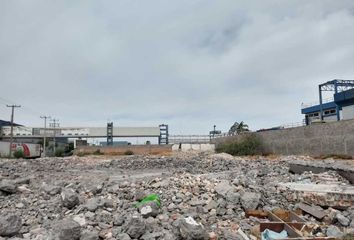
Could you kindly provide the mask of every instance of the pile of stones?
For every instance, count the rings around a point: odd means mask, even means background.
[[[252,159],[246,158],[236,158],[226,154],[202,154],[178,155],[165,157],[157,156],[129,156],[108,160],[104,158],[96,164],[75,163],[76,157],[23,160],[2,160],[0,164],[0,239],[35,239],[39,240],[50,239],[68,240],[121,239],[142,239],[146,240],[159,239],[243,239],[238,229],[242,229],[248,235],[257,224],[257,219],[246,217],[245,211],[259,209],[267,210],[282,209],[295,209],[296,202],[288,202],[287,198],[277,187],[278,182],[297,182],[314,180],[310,172],[299,175],[289,173],[288,161],[280,159],[276,161],[261,157]],[[339,236],[354,229],[354,207],[343,211],[330,209],[328,226],[325,230],[330,235]],[[136,204],[150,194],[157,194],[160,198],[161,204],[151,201],[140,205]],[[157,169],[168,173],[145,176],[150,172],[156,173]],[[129,177],[133,172],[143,172],[141,177]],[[345,184],[345,180],[334,173],[330,173]],[[317,222],[310,215],[307,220]]]

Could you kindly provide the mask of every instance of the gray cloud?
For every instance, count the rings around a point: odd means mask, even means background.
[[[58,1],[54,3],[46,1],[2,1],[0,9],[0,70],[2,97],[23,105],[16,113],[16,118],[19,122],[30,125],[41,125],[38,114],[49,114],[60,118],[62,125],[104,125],[108,119],[123,125],[156,125],[160,123],[170,123],[172,133],[205,133],[215,124],[225,131],[235,121],[245,120],[253,129],[272,126],[284,123],[301,121],[300,106],[301,102],[317,100],[317,84],[336,78],[353,79],[354,45],[354,2],[349,0],[337,1],[213,1],[209,0],[181,1]],[[9,109],[0,106],[1,118],[8,119]]]

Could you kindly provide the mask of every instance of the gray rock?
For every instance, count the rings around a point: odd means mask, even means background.
[[[233,203],[231,204],[236,204],[240,202],[240,194],[237,192],[229,191],[226,195],[226,199],[227,201]]]
[[[140,239],[145,240],[152,240],[159,239],[160,237],[164,236],[164,233],[162,232],[151,232],[153,233],[148,232],[146,233],[140,237]]]
[[[77,205],[79,204],[79,198],[76,192],[72,189],[66,189],[62,191],[61,196],[63,206],[69,208],[67,209],[71,209],[73,208]]]
[[[61,188],[60,186],[48,185],[46,184],[42,186],[43,191],[50,195],[56,195],[61,193]]]
[[[168,240],[177,240],[176,236],[171,232],[170,232],[166,230],[163,231],[164,235],[161,239]]]
[[[178,229],[179,227],[179,232],[182,238],[182,239],[191,240],[199,240],[208,239],[208,235],[205,229],[201,223],[197,223],[192,217],[188,217],[186,218],[180,219]]]
[[[10,180],[2,180],[0,184],[0,190],[8,194],[12,194],[17,192],[17,186],[15,182]]]
[[[115,214],[114,216],[113,214],[113,224],[116,226],[122,226],[124,224],[125,218],[123,215],[119,214]]]
[[[216,201],[212,200],[210,201],[209,201],[207,205],[206,206],[206,207],[208,210],[215,209],[218,207],[218,203]]]
[[[96,198],[92,198],[90,199],[86,202],[85,207],[86,209],[92,212],[95,212],[97,210],[98,206],[98,202]]]
[[[192,200],[188,203],[192,206],[199,206],[207,204],[206,203],[206,201],[204,200],[200,200],[196,199],[198,200]]]
[[[87,192],[90,192],[95,195],[102,192],[103,188],[103,184],[97,184],[99,185],[90,186],[87,188]]]
[[[24,177],[22,178],[18,178],[14,180],[14,183],[18,185],[26,184],[30,184],[31,179],[28,177]]]
[[[131,237],[126,233],[122,233],[118,235],[118,239],[121,240],[131,240]]]
[[[124,229],[124,232],[128,234],[131,238],[136,239],[137,239],[145,233],[146,226],[144,221],[140,216],[134,215],[133,215],[131,219],[129,221],[127,225]]]
[[[145,191],[136,191],[134,195],[134,196],[135,201],[140,201],[144,199],[145,196],[146,198],[146,194],[147,195]]]
[[[113,200],[111,199],[104,199],[102,202],[104,207],[107,208],[114,208],[115,206],[115,204]]]
[[[84,214],[81,213],[81,214],[74,216],[73,215],[73,220],[76,222],[82,227],[87,225],[86,220]]]
[[[221,182],[215,186],[215,191],[220,195],[223,197],[226,197],[227,193],[234,190],[234,186],[233,186],[227,181],[223,181]]]
[[[347,218],[340,213],[339,212],[336,216],[337,221],[343,226],[349,226],[350,221],[351,220]]]
[[[247,192],[243,194],[241,198],[241,203],[243,208],[249,210],[255,210],[259,204],[261,196],[261,194],[257,193],[249,192]]]
[[[20,230],[22,226],[22,221],[20,217],[16,215],[8,215],[6,216],[1,216],[0,219],[0,236],[8,237],[16,235]]]
[[[80,238],[81,232],[81,228],[79,224],[73,220],[71,219],[64,219],[54,223],[52,226],[52,237],[56,240],[79,240]]]
[[[232,230],[225,229],[223,233],[225,238],[225,239],[232,240],[243,240],[245,239],[236,232],[230,231]]]
[[[333,225],[331,225],[327,228],[326,233],[328,237],[332,237],[339,238],[343,236],[344,234],[339,228]]]
[[[85,230],[81,235],[80,240],[99,240],[99,234],[95,231],[91,231]]]
[[[96,214],[96,220],[103,223],[109,224],[113,219],[113,217],[111,213],[107,211],[104,210],[100,211],[100,212]]]
[[[156,202],[152,201],[142,205],[139,209],[141,214],[144,218],[152,217],[156,217],[159,213],[160,209]]]

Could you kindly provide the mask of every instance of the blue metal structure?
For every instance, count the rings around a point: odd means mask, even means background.
[[[338,93],[334,95],[334,99],[335,103],[341,106],[342,107],[352,105],[354,105],[354,88],[352,89]]]
[[[323,101],[322,92],[327,91],[334,91],[334,95],[339,94],[337,93],[342,92],[354,88],[354,80],[345,80],[335,79],[327,82],[319,85],[319,99],[320,105],[319,103],[320,113],[320,119],[323,120],[323,114],[324,106]],[[339,121],[340,120],[339,105],[334,102],[336,109],[337,121]]]

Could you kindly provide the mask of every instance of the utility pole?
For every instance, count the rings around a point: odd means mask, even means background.
[[[43,156],[46,157],[46,144],[47,130],[46,132],[47,128],[46,130],[47,123],[47,119],[49,119],[50,121],[51,117],[49,116],[40,116],[40,118],[44,119],[44,134],[43,149]]]
[[[12,154],[12,150],[13,138],[13,130],[14,114],[14,110],[15,108],[19,108],[22,106],[18,105],[7,105],[7,107],[11,107],[12,108],[11,121],[11,127],[10,142],[9,155],[11,158]]]
[[[53,148],[54,154],[55,156],[56,148],[56,132],[55,128],[58,127],[59,127],[58,119],[52,119],[52,123],[50,125],[53,129],[54,130],[53,133],[54,131],[53,136],[53,140],[54,144]]]

